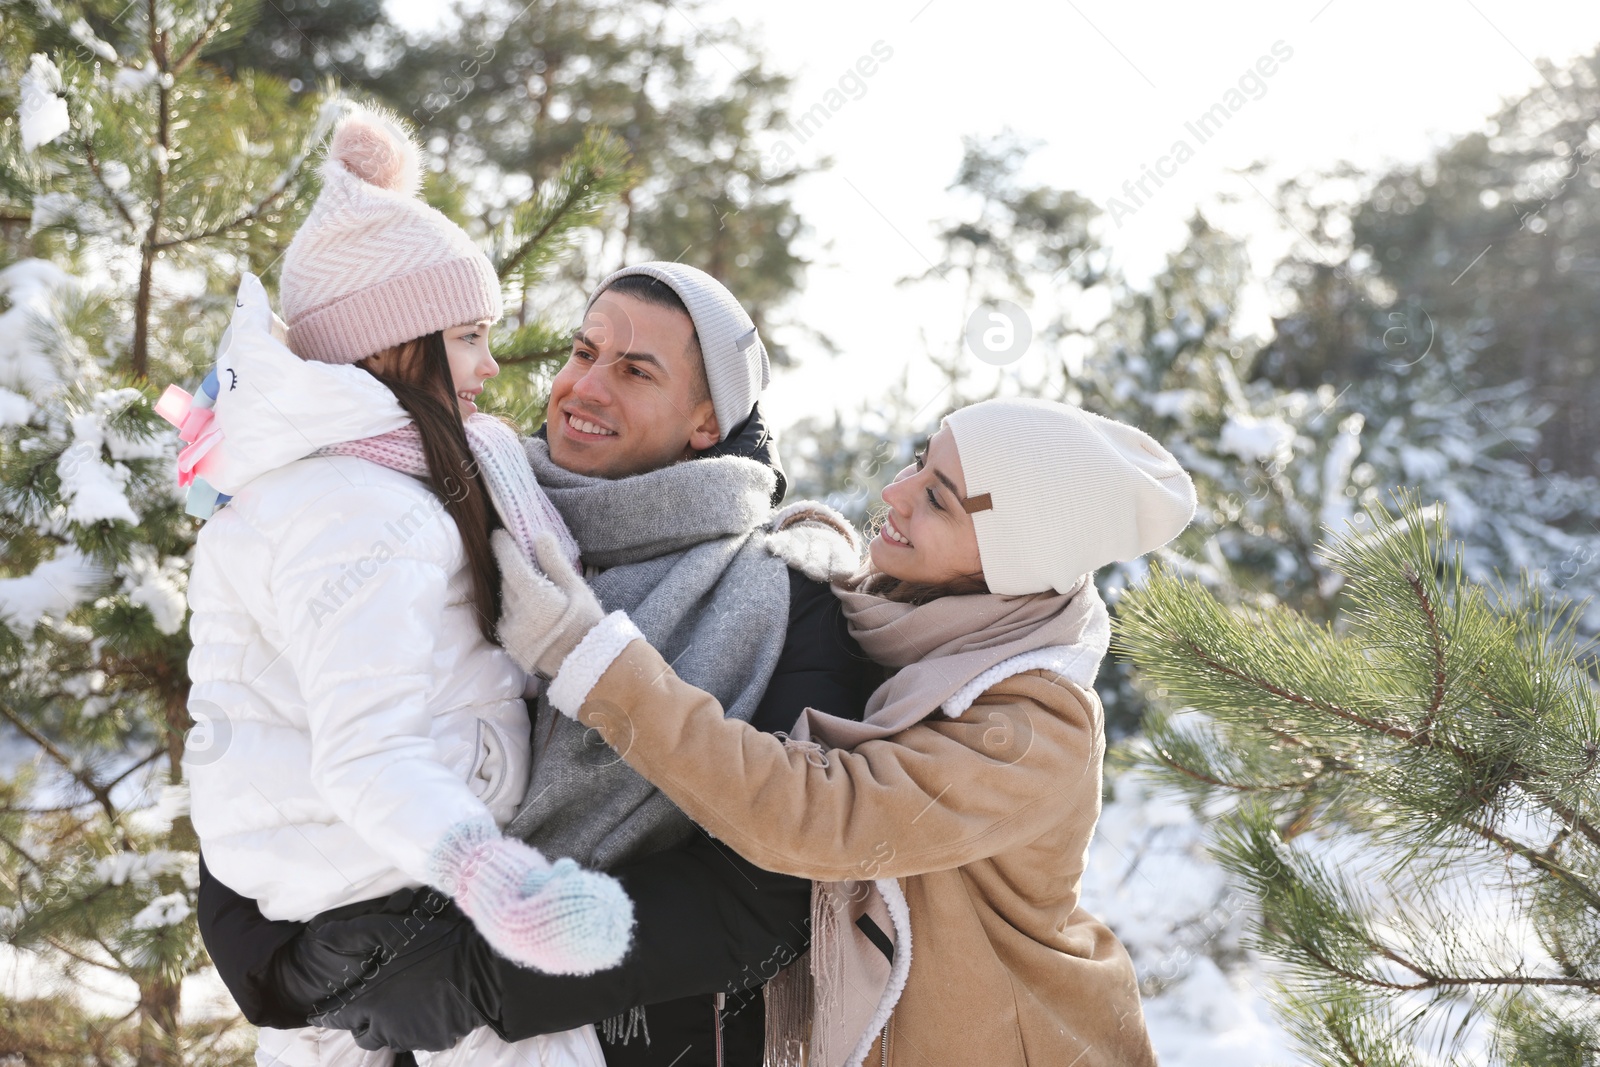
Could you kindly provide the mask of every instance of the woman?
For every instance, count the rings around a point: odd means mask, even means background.
[[[594,730],[710,833],[764,868],[814,879],[810,975],[798,964],[769,993],[769,1063],[823,1065],[956,1063],[1045,1067],[1154,1064],[1130,959],[1110,931],[1078,906],[1078,890],[1099,806],[1103,723],[1092,684],[1109,638],[1106,612],[1091,580],[1096,567],[1151,551],[1180,532],[1194,513],[1193,484],[1169,454],[1142,432],[1068,406],[1033,400],[995,400],[958,410],[883,494],[887,509],[863,575],[835,587],[861,647],[896,673],[873,695],[861,724],[809,709],[787,742],[724,719],[713,699],[681,682],[621,612],[606,616],[548,540],[538,546],[543,578],[496,535],[506,593],[501,639],[523,666],[550,677],[551,704]]]
[[[265,292],[248,274],[219,358],[215,407],[184,418],[182,469],[233,497],[199,534],[191,581],[191,711],[209,725],[207,746],[191,735],[185,760],[194,823],[211,873],[257,901],[267,919],[304,920],[332,908],[365,907],[430,884],[451,896],[498,952],[522,965],[556,973],[585,974],[617,964],[628,946],[632,904],[614,880],[544,856],[500,831],[520,802],[529,777],[528,677],[491,641],[500,592],[488,535],[497,528],[527,553],[541,530],[570,561],[577,552],[558,515],[534,482],[515,433],[477,411],[473,400],[496,370],[486,334],[501,313],[499,285],[492,266],[461,229],[416,198],[417,153],[406,135],[380,114],[357,109],[334,131],[317,203],[288,250],[281,286],[291,351],[273,338]],[[432,1063],[599,1067],[604,1059],[592,1026],[510,1044],[481,1028]],[[393,1054],[365,1052],[343,1030],[262,1028],[257,1062],[278,1065],[386,1064]]]

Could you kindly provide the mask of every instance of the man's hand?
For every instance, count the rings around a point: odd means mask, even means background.
[[[490,539],[502,574],[502,613],[498,623],[499,640],[513,659],[526,670],[553,679],[563,662],[593,626],[604,618],[604,612],[591,590],[567,561],[554,537],[545,533],[536,540],[535,552],[542,575],[528,562],[510,535],[497,530]]]
[[[423,888],[415,904],[403,913],[372,913],[318,923],[282,950],[274,961],[274,983],[278,988],[316,997],[309,1024],[350,1031],[357,1045],[367,1050],[394,1049],[441,1051],[454,1047],[467,1033],[495,1022],[489,1009],[496,1003],[484,993],[483,978],[488,949],[467,918],[443,895]]]

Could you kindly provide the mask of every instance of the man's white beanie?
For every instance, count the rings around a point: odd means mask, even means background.
[[[1113,561],[1129,561],[1166,543],[1183,531],[1195,512],[1196,500],[1193,482],[1169,452],[1143,431],[1062,403],[1036,399],[998,399],[959,409],[945,418],[959,453],[986,583],[991,592],[1008,595],[1069,590],[1081,576]]]
[[[287,250],[278,288],[292,350],[302,358],[337,364],[352,363],[391,346],[455,326],[502,317],[500,282],[491,263],[464,230],[416,196],[420,183],[419,152],[409,134],[386,112],[355,106],[337,126],[321,169],[322,187],[312,209]]]
[[[670,287],[685,304],[695,329],[722,440],[726,438],[748,419],[761,391],[770,383],[769,357],[754,323],[730,291],[705,271],[677,262],[653,261],[621,268],[604,279],[590,297],[588,307],[617,279],[634,274],[655,278]]]

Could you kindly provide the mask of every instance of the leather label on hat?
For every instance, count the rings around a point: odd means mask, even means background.
[[[968,514],[989,510],[993,508],[991,494],[985,493],[980,495],[966,498],[963,502],[963,507]]]

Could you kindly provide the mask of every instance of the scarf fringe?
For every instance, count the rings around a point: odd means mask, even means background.
[[[647,1047],[650,1043],[645,1006],[635,1006],[628,1011],[601,1021],[598,1025],[600,1033],[607,1044],[618,1044],[627,1045],[635,1036],[642,1037]]]
[[[812,994],[813,990],[809,952],[802,954],[770,980],[763,989],[765,1016],[765,1031],[763,1067],[805,1067],[813,1010]]]
[[[839,916],[845,905],[831,883],[814,883],[812,907],[812,927],[811,972],[820,1000],[813,1000],[813,1017],[836,1018],[843,1010],[845,958],[845,940],[839,925]],[[823,1064],[834,1063],[837,1058],[831,1046],[831,1027],[812,1026],[813,1061]]]

